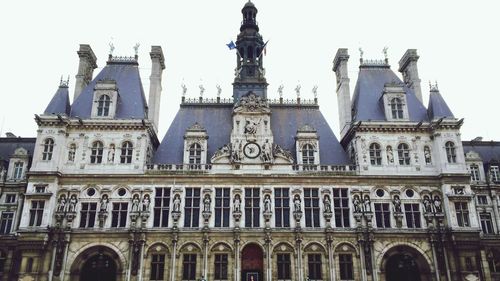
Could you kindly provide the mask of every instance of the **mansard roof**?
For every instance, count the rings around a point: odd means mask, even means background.
[[[14,153],[16,149],[21,148],[27,149],[28,155],[32,155],[35,147],[36,138],[32,138],[10,137],[0,138],[0,164],[7,168],[8,162],[11,157]],[[5,162],[2,164],[1,161]]]
[[[112,80],[116,81],[118,92],[118,96],[115,119],[142,119],[147,118],[147,104],[139,72],[137,61],[132,59],[122,60],[112,58],[97,76],[83,90],[73,103],[71,107],[71,117],[90,118],[92,109],[94,90],[96,83],[101,80]]]
[[[384,86],[387,84],[403,84],[400,78],[391,70],[389,65],[385,64],[374,65],[362,64],[359,69],[359,73],[353,97],[352,106],[353,113],[352,117],[353,121],[385,121],[386,117],[384,111],[383,103],[381,100],[383,93]],[[419,101],[412,89],[404,86],[409,116],[409,121],[424,121],[428,120],[427,111],[423,104]]]
[[[61,85],[58,89],[54,95],[52,99],[46,108],[44,112],[44,114],[64,114],[69,115],[71,110],[69,99],[68,86],[66,85]]]
[[[471,151],[473,151],[479,154],[484,164],[490,163],[491,162],[495,162],[500,163],[500,142],[494,141],[463,141],[462,143],[465,154]]]
[[[184,135],[186,130],[197,122],[206,129],[208,137],[207,160],[214,154],[217,149],[230,142],[230,138],[232,127],[232,119],[233,104],[208,105],[204,104],[182,104],[155,154],[154,162],[160,164],[179,164],[183,163],[184,143]],[[308,125],[315,128],[319,137],[320,160],[322,165],[340,165],[349,163],[348,157],[322,114],[317,106],[288,106],[270,105],[271,111],[271,127],[274,138],[274,142],[295,155],[296,148],[295,139],[298,129],[304,125]]]
[[[428,107],[428,115],[430,120],[442,118],[454,118],[454,116],[452,112],[438,90],[436,88],[432,88],[430,92],[429,102]]]

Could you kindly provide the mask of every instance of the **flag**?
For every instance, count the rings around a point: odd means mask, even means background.
[[[263,45],[261,53],[260,52],[259,57],[263,54],[265,55],[267,54],[267,50],[266,46],[269,41],[268,39],[264,45]]]
[[[228,50],[236,49],[236,46],[234,42],[232,41],[229,43],[225,45],[230,49]]]

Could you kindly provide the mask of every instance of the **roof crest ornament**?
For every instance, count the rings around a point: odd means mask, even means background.
[[[205,89],[203,85],[201,84],[199,85],[200,93],[200,97],[204,97],[203,96]]]
[[[300,94],[301,86],[302,85],[298,84],[295,89],[295,91],[298,99],[299,97],[300,99]]]
[[[140,43],[136,43],[133,48],[135,53],[135,56],[138,56],[138,50],[140,46]]]
[[[363,63],[363,56],[364,52],[362,48],[360,47],[358,48],[360,55],[360,63]]]
[[[61,75],[59,87],[68,87],[69,85],[69,76],[68,74],[67,80],[63,80],[63,75]]]
[[[221,86],[218,84],[216,85],[217,91],[217,97],[220,97],[222,90]]]
[[[115,47],[112,41],[111,43],[110,41],[109,45],[110,49],[109,50],[109,56],[112,56],[113,54],[114,49],[115,51]]]
[[[314,98],[317,98],[317,92],[318,86],[316,85],[315,84],[312,90],[312,91]]]
[[[388,54],[387,50],[388,52],[388,48],[389,47],[385,46],[382,51],[384,55],[385,61],[387,64],[388,62]]]
[[[429,87],[430,91],[434,91],[439,92],[438,83],[436,80],[433,85],[429,79]]]
[[[184,81],[181,85],[182,91],[182,96],[185,97],[187,92],[187,88],[185,84],[184,85]]]
[[[283,96],[283,92],[284,86],[282,83],[278,88],[277,92],[278,92],[280,98],[284,97]]]

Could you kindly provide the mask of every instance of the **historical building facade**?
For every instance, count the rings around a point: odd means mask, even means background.
[[[181,280],[211,280],[260,281],[283,280],[378,281],[417,280],[425,281],[480,280],[500,280],[500,216],[499,212],[500,164],[500,142],[461,141],[460,130],[463,120],[455,117],[435,85],[431,86],[428,106],[424,106],[417,66],[417,50],[409,49],[398,63],[402,79],[392,70],[387,60],[361,60],[355,90],[351,93],[347,68],[349,57],[347,49],[339,49],[332,63],[337,85],[340,131],[337,139],[320,111],[317,99],[272,100],[267,97],[267,85],[262,54],[265,44],[256,21],[257,8],[249,1],[242,10],[243,20],[235,45],[237,62],[232,99],[182,99],[179,110],[162,141],[157,136],[162,74],[165,64],[162,47],[152,46],[149,98],[145,95],[139,74],[138,57],[109,57],[105,67],[94,77],[96,58],[90,46],[81,44],[78,53],[80,59],[72,103],[67,81],[63,81],[44,112],[35,118],[38,125],[37,138],[18,138],[12,135],[0,139],[0,280],[80,281]]]

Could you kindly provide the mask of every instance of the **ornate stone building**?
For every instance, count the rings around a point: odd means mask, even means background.
[[[479,141],[461,142],[460,131],[463,119],[456,118],[435,86],[431,86],[428,106],[423,106],[416,50],[409,49],[398,63],[402,79],[391,69],[388,60],[361,60],[355,89],[351,98],[347,65],[349,57],[347,49],[339,49],[333,61],[337,84],[340,130],[338,140],[321,113],[317,99],[272,100],[267,97],[267,85],[262,54],[265,44],[256,21],[257,8],[249,1],[242,10],[243,20],[235,45],[237,62],[232,99],[182,99],[178,112],[162,141],[157,136],[162,73],[166,66],[161,47],[152,46],[149,98],[147,102],[139,74],[138,57],[109,57],[105,67],[94,77],[96,58],[90,46],[81,44],[78,53],[80,59],[73,100],[70,104],[68,83],[63,81],[44,112],[36,117],[38,128],[36,139],[25,139],[12,136],[0,139],[1,180],[0,185],[0,280],[108,281],[153,280],[220,280],[253,281],[290,280],[371,281],[422,280],[500,280],[500,218],[498,206],[500,143]]]

